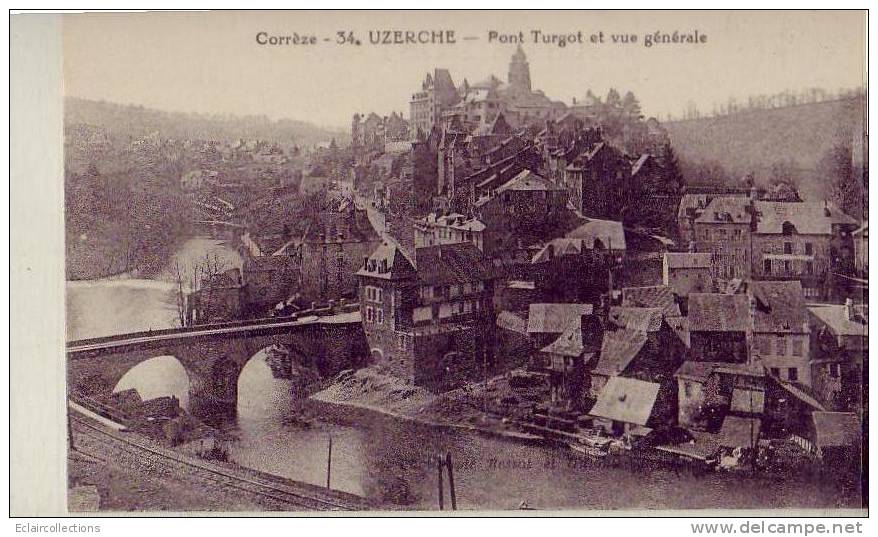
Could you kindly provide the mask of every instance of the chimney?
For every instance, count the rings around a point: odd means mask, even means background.
[[[845,316],[848,321],[855,321],[856,319],[853,300],[851,298],[847,298],[844,305],[845,307]]]
[[[694,240],[693,241],[689,241],[688,246],[688,252],[691,253],[696,253],[696,244]]]

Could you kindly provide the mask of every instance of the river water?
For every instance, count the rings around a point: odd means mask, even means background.
[[[459,509],[514,509],[523,501],[536,508],[623,509],[778,508],[858,507],[858,495],[817,477],[747,477],[712,474],[700,477],[663,469],[639,472],[593,464],[568,453],[460,432],[443,430],[358,411],[321,407],[312,411],[316,417],[311,428],[303,429],[285,420],[290,401],[288,381],[273,379],[262,352],[251,358],[240,375],[237,417],[225,426],[236,439],[229,446],[230,457],[241,465],[322,486],[326,483],[329,438],[332,438],[331,487],[410,509],[436,509],[438,504],[438,472],[432,460],[436,453],[451,453],[454,463],[455,490]],[[68,340],[174,326],[177,314],[174,278],[170,270],[154,280],[120,278],[86,282],[67,282]],[[157,357],[135,367],[120,382],[117,389],[137,388],[144,398],[175,393],[186,406],[189,386],[185,371],[174,357]],[[219,255],[227,266],[240,265],[240,257],[223,243],[209,239],[191,239],[175,255],[180,264],[195,263],[207,253]],[[449,506],[448,484],[445,480],[445,505]]]

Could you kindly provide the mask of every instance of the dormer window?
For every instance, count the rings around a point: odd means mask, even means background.
[[[782,234],[785,235],[792,235],[797,233],[795,226],[791,223],[787,221],[782,224]]]

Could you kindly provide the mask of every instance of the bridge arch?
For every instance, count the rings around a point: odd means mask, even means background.
[[[142,400],[147,400],[164,396],[176,396],[184,409],[189,410],[189,393],[192,382],[191,373],[177,357],[170,355],[159,355],[145,360],[128,369],[115,384],[110,392],[114,394],[129,389],[135,389]]]

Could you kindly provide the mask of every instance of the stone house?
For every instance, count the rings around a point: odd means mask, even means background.
[[[186,298],[186,311],[187,323],[191,325],[235,320],[241,318],[245,311],[245,292],[240,269],[234,268],[215,275],[201,284],[200,288],[188,294]]]
[[[367,257],[358,272],[360,309],[373,363],[390,374],[434,390],[449,389],[464,381],[479,378],[484,369],[495,367],[493,351],[496,322],[492,300],[495,275],[494,265],[472,244],[464,243],[434,246],[416,249],[413,257],[388,238]]]
[[[796,382],[806,386],[811,386],[810,355],[810,338],[806,307],[801,284],[797,281],[752,281],[747,284],[750,298],[750,313],[752,320],[751,353],[751,362],[761,363],[774,377],[791,382]]]
[[[364,258],[372,252],[380,242],[380,237],[370,223],[365,209],[359,208],[350,200],[342,200],[337,207],[329,207],[318,214],[310,223],[303,236],[301,250],[301,293],[304,300],[322,303],[328,301],[356,295],[357,289],[357,279],[355,275]]]
[[[750,278],[751,261],[750,250],[750,237],[751,227],[756,222],[752,202],[749,198],[729,196],[715,197],[694,221],[693,227],[695,248],[696,252],[710,254],[711,264],[711,276],[718,281],[727,281],[734,278]]]
[[[691,293],[708,293],[713,291],[713,279],[711,273],[711,253],[677,253],[667,252],[663,254],[662,277],[662,283],[672,289],[675,294],[681,297],[687,297]]]
[[[804,202],[799,203],[755,201],[755,212],[758,217],[752,237],[752,275],[754,279],[785,280],[801,280],[807,298],[811,299],[826,295],[825,283],[829,272],[837,265],[841,265],[853,259],[853,244],[849,233],[857,228],[857,222],[831,204]]]
[[[568,196],[574,207],[580,214],[602,218],[618,218],[612,207],[613,202],[623,197],[627,187],[630,183],[631,164],[625,154],[608,143],[602,141],[577,156],[565,169],[565,185],[568,191]]]

